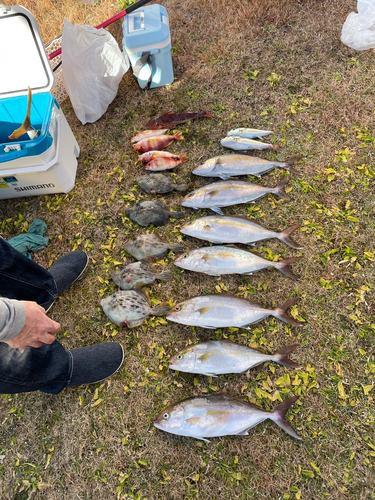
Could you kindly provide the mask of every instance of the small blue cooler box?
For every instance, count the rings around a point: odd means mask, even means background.
[[[142,89],[149,87],[153,88],[162,86],[172,84],[174,79],[171,51],[171,41],[169,27],[169,21],[167,10],[158,4],[153,5],[140,8],[125,17],[123,23],[123,49],[128,55],[133,69],[133,73]]]

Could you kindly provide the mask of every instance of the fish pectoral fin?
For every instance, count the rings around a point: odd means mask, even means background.
[[[211,255],[207,253],[208,254],[205,254],[200,258],[206,262],[210,262],[208,261],[212,260],[212,256]]]
[[[202,228],[206,231],[210,231],[211,229],[210,225],[207,224]]]
[[[211,354],[212,353],[206,353],[197,358],[198,361],[204,362],[208,360],[210,358]]]
[[[188,425],[196,425],[201,419],[201,417],[192,417],[187,419],[184,421],[190,424]]]
[[[248,433],[248,429],[247,429],[245,430],[244,430],[236,434],[237,435],[249,435]]]
[[[130,329],[131,328],[137,327],[143,324],[144,320],[145,319],[140,319],[142,320],[131,321],[127,321],[127,325]]]
[[[223,215],[223,213],[221,209],[222,208],[216,207],[209,207],[212,211],[220,215]]]
[[[192,436],[194,439],[201,440],[207,443],[211,443],[210,442],[209,440],[205,438]]]
[[[208,313],[211,309],[210,307],[204,307],[199,309],[196,311],[200,313],[200,315],[204,315]]]
[[[217,190],[219,189],[212,191],[211,190],[208,194],[207,192],[207,195],[210,199],[218,195],[219,193],[220,195],[221,190]]]

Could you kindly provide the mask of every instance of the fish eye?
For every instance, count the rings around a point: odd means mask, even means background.
[[[169,418],[169,414],[167,413],[166,412],[163,416],[163,419],[166,420]]]
[[[176,312],[180,311],[181,307],[180,306],[176,306],[175,309]]]
[[[183,359],[183,355],[179,354],[178,356],[177,354],[177,359],[179,360]]]

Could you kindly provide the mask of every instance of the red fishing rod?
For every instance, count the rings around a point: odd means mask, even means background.
[[[148,3],[149,3],[150,0],[138,0],[138,1],[128,7],[124,10],[114,16],[96,27],[96,29],[99,29],[104,28],[121,18],[126,16],[128,14]],[[60,55],[62,50],[60,47],[59,49],[55,51],[48,55],[48,59],[51,60]]]

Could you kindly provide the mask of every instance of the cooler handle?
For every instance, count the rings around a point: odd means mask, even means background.
[[[6,153],[6,160],[12,160],[26,155],[27,151],[27,149],[20,144],[9,144],[4,147],[4,153]]]
[[[150,87],[151,82],[152,78],[152,63],[151,52],[149,51],[147,52],[143,52],[141,56],[137,61],[133,69],[133,75],[137,82],[139,87],[142,89],[142,87],[140,86],[138,77],[143,66],[147,63],[149,67],[150,71],[150,74],[147,82],[143,90],[148,90]]]

